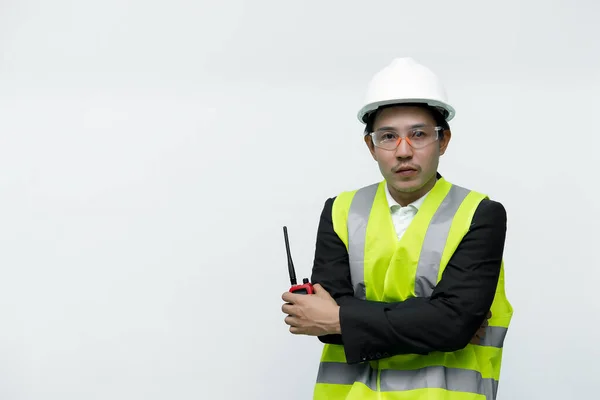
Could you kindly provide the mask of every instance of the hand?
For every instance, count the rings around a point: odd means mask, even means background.
[[[485,320],[484,321],[471,340],[470,343],[473,344],[479,345],[481,342],[485,337],[486,330],[489,324],[488,320],[492,317],[492,313],[491,310],[489,310]]]
[[[282,299],[287,303],[282,306],[282,311],[288,315],[285,319],[285,323],[290,326],[289,331],[294,334],[301,334],[313,336],[320,336],[328,334],[340,334],[341,330],[339,320],[339,307],[335,301],[325,289],[319,284],[314,284],[315,293],[311,295],[296,294],[287,292],[282,295]]]

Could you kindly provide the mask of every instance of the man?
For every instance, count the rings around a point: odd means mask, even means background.
[[[439,159],[447,150],[452,135],[448,123],[456,112],[448,103],[442,83],[429,69],[409,58],[398,58],[375,75],[369,85],[366,102],[357,117],[365,126],[364,140],[384,179],[380,182],[326,200],[320,219],[312,277],[315,295],[284,293],[282,310],[291,333],[318,336],[324,345],[313,399],[394,399],[429,400],[496,399],[504,340],[513,312],[504,292],[503,254],[506,230],[506,213],[503,205],[482,194],[450,183],[438,173]]]

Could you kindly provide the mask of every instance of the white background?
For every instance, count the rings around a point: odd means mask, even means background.
[[[439,169],[449,181],[483,191],[507,206],[509,222],[506,256],[507,291],[516,311],[506,344],[499,399],[579,399],[596,397],[599,368],[598,329],[598,218],[596,165],[600,79],[598,5],[591,0],[479,2],[317,1],[66,1],[0,0],[0,400],[143,399],[310,399],[322,345],[315,339],[290,335],[282,320],[280,295],[289,287],[281,226],[287,224],[299,279],[310,274],[318,217],[326,198],[381,178],[361,139],[362,127],[355,118],[370,76],[398,56],[412,56],[442,76],[457,112],[450,147]]]

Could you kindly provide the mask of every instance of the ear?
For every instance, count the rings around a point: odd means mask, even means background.
[[[445,152],[447,148],[451,138],[451,131],[449,130],[444,130],[443,137],[440,141],[440,155],[443,155]]]
[[[369,135],[364,135],[364,139],[365,143],[369,149],[370,152],[374,160],[377,160],[376,157],[374,145],[372,141],[372,137]]]

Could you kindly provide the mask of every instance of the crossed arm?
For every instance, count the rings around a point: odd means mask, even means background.
[[[390,303],[361,300],[354,297],[351,284],[347,252],[345,246],[334,231],[331,216],[332,199],[328,199],[325,203],[321,216],[317,235],[315,257],[311,280],[315,284],[320,284],[331,296],[339,307],[339,322],[341,333],[319,336],[323,343],[343,344],[348,364],[388,357],[399,354],[426,354],[433,351],[455,351],[463,348],[470,342],[484,322],[493,301],[500,272],[506,232],[506,213],[502,204],[491,200],[484,200],[476,211],[469,231],[446,266],[441,279],[430,297],[414,297],[402,302]]]

